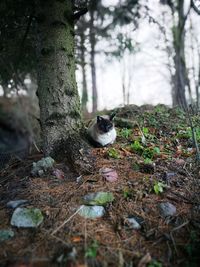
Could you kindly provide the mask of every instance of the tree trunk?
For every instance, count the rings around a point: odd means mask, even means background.
[[[185,20],[183,8],[183,4],[184,4],[182,0],[178,0],[180,1],[177,1],[178,5],[178,25],[174,25],[173,30],[173,42],[175,54],[174,58],[175,70],[175,74],[173,79],[174,81],[174,91],[172,95],[173,97],[173,106],[179,106],[184,109],[186,109],[187,105],[186,97],[185,94],[185,90],[187,83],[187,74],[185,60],[185,28],[184,30],[185,24]]]
[[[87,108],[88,94],[87,85],[86,72],[85,68],[86,64],[85,59],[85,35],[83,30],[80,34],[80,62],[82,73],[82,97],[81,101],[82,105],[82,110],[84,114],[87,113]]]
[[[63,157],[63,153],[76,164],[75,160],[79,163],[82,156],[80,149],[88,148],[85,143],[81,141],[79,133],[82,126],[79,98],[75,78],[74,40],[73,0],[52,0],[46,1],[42,0],[38,0],[37,7],[37,41],[38,71],[38,94],[40,109],[40,115],[43,143],[43,151],[45,155],[50,155],[56,158]]]
[[[89,36],[91,49],[90,54],[90,63],[91,69],[92,87],[93,102],[92,107],[92,112],[95,113],[97,112],[98,104],[97,105],[98,101],[97,85],[96,78],[96,73],[95,56],[95,50],[96,42],[94,24],[94,6],[96,2],[97,1],[91,1],[90,12],[90,25]]]

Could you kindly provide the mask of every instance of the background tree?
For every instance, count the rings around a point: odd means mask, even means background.
[[[84,16],[80,18],[77,24],[76,31],[76,63],[80,65],[82,77],[82,92],[81,103],[83,114],[86,114],[87,112],[88,92],[87,73],[86,67],[87,65],[87,57],[88,53],[87,48],[87,35],[88,23],[85,18],[85,16]]]
[[[185,40],[186,34],[186,25],[192,5],[194,7],[193,0],[188,5],[188,9],[184,10],[185,5],[185,1],[179,0],[176,1],[172,0],[161,0],[160,2],[163,4],[167,4],[170,8],[172,16],[173,22],[172,31],[173,43],[174,55],[173,60],[174,62],[175,72],[172,77],[172,94],[173,106],[179,106],[186,109],[187,105],[186,95],[185,93],[187,88],[191,104],[193,101],[190,80],[188,74],[188,70],[186,64]]]

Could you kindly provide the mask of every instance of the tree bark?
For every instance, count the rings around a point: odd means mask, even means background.
[[[85,142],[81,140],[79,132],[80,132],[82,125],[80,106],[80,102],[77,89],[75,77],[74,39],[73,0],[38,0],[37,5],[37,13],[36,17],[37,23],[37,46],[38,68],[38,94],[40,109],[40,115],[43,143],[43,151],[45,155],[50,155],[55,158],[62,158],[64,153],[72,162],[80,161],[83,157],[80,152],[80,149],[88,148]]]
[[[83,30],[80,34],[80,62],[82,73],[82,100],[81,98],[82,110],[85,115],[87,112],[88,93],[87,86],[86,72],[85,65],[86,67],[85,56],[85,35]]]
[[[91,51],[90,52],[90,63],[91,69],[92,87],[92,91],[93,99],[92,108],[92,112],[95,113],[97,112],[98,104],[97,105],[98,101],[97,85],[96,78],[96,74],[95,55],[95,50],[96,42],[94,24],[94,10],[96,3],[96,1],[91,1],[90,10],[89,9],[90,17],[90,24],[89,35]]]
[[[178,0],[177,3],[178,20],[178,24],[173,26],[173,42],[175,54],[174,57],[175,70],[175,74],[173,78],[174,84],[174,90],[172,94],[173,102],[173,106],[179,106],[184,109],[186,109],[187,105],[187,103],[185,93],[185,89],[188,84],[187,83],[188,79],[187,78],[187,74],[185,60],[185,23],[186,17],[184,17],[183,4],[185,3],[181,0]]]

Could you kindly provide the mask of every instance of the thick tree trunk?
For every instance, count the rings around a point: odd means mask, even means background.
[[[186,109],[187,105],[187,103],[185,93],[185,89],[187,85],[187,74],[185,60],[185,28],[184,30],[185,24],[185,20],[183,8],[183,1],[178,0],[178,25],[173,27],[173,41],[175,54],[174,58],[175,70],[175,74],[173,79],[174,83],[174,90],[172,95],[173,97],[173,106],[179,106],[184,109]]]
[[[55,158],[62,157],[64,152],[72,161],[79,161],[81,157],[80,150],[86,147],[85,143],[81,141],[79,133],[82,126],[79,98],[75,78],[74,40],[73,0],[52,0],[46,1],[42,0],[38,0],[37,7],[37,41],[38,45],[37,49],[38,61],[38,94],[40,109],[40,115],[43,143],[43,150],[45,155],[51,155]]]
[[[95,50],[96,42],[94,24],[94,6],[96,2],[96,1],[92,2],[91,1],[90,14],[90,30],[89,34],[91,50],[90,53],[90,62],[91,70],[92,86],[92,90],[93,100],[92,111],[94,114],[97,110],[98,106],[98,95],[97,90],[96,73],[95,56]]]
[[[87,113],[87,109],[88,95],[87,85],[86,72],[85,65],[86,67],[85,56],[85,35],[83,30],[80,34],[80,62],[82,73],[82,97],[81,101],[82,105],[82,110],[84,114]]]

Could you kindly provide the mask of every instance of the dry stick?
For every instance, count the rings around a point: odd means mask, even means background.
[[[178,253],[176,245],[172,232],[170,232],[170,237],[172,241],[174,248],[174,249],[176,253],[177,256],[178,254]]]
[[[187,221],[182,224],[176,227],[171,230],[171,233],[178,230],[183,227],[189,223],[189,221]]]
[[[57,228],[50,234],[53,235],[57,232],[68,222],[83,208],[82,205],[79,209],[66,220]]]
[[[187,221],[185,222],[179,226],[174,228],[174,229],[171,230],[170,235],[174,248],[177,255],[178,255],[178,253],[175,241],[173,236],[173,232],[177,231],[178,230],[183,227],[189,223],[189,221]]]

